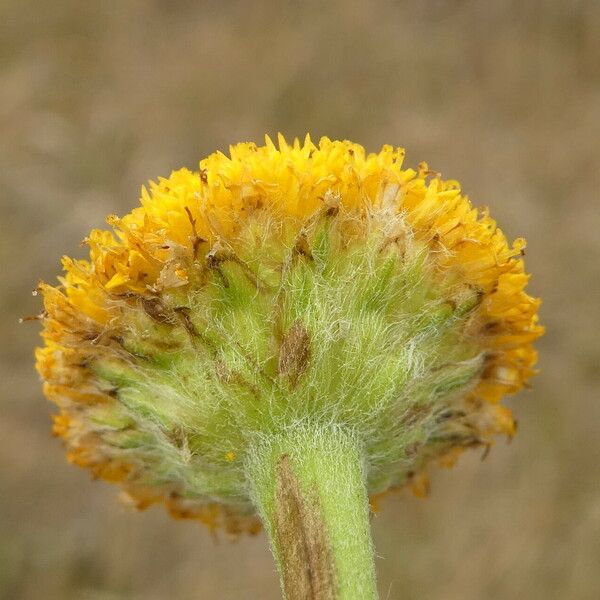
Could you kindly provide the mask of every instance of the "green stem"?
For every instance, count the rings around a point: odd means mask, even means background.
[[[370,532],[368,498],[365,483],[365,468],[360,444],[353,436],[336,426],[323,427],[299,426],[277,435],[263,436],[253,444],[246,468],[254,502],[266,528],[280,575],[282,588],[286,600],[373,600],[377,598],[373,551]]]

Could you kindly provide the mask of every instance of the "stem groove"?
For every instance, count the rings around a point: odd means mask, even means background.
[[[265,526],[279,571],[283,593],[286,600],[375,600],[377,596],[363,455],[359,443],[351,434],[336,426],[321,427],[298,426],[279,434],[260,437],[253,445],[245,468],[254,502]]]

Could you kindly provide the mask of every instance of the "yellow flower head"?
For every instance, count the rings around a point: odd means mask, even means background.
[[[64,274],[59,286],[39,285],[45,301],[43,347],[37,350],[37,367],[47,396],[60,407],[53,430],[66,442],[69,460],[92,470],[95,476],[121,483],[128,498],[140,507],[163,501],[175,516],[197,518],[212,526],[225,525],[230,532],[257,530],[257,522],[244,475],[246,451],[254,438],[305,423],[331,423],[349,430],[361,440],[368,469],[367,488],[372,496],[408,482],[422,491],[424,469],[433,459],[448,462],[465,447],[488,446],[494,433],[514,434],[512,413],[498,403],[505,394],[520,390],[531,375],[537,357],[531,343],[543,332],[536,319],[539,302],[524,291],[528,280],[523,263],[524,239],[510,245],[487,211],[474,209],[456,181],[443,179],[422,162],[416,170],[402,168],[404,150],[387,146],[370,155],[359,144],[322,138],[317,146],[310,139],[290,145],[280,136],[278,149],[268,137],[264,146],[246,143],[230,147],[230,157],[218,152],[201,161],[197,171],[179,170],[141,190],[141,205],[123,218],[108,217],[112,231],[93,230],[87,239],[89,260],[63,259]]]

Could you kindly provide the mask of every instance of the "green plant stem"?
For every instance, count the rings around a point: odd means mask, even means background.
[[[286,600],[373,600],[377,597],[373,550],[370,531],[368,497],[365,484],[365,467],[360,444],[352,435],[338,427],[297,426],[278,435],[262,436],[252,445],[246,468],[253,499],[265,526],[279,571],[283,593]]]

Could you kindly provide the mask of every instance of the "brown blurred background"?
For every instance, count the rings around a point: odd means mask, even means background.
[[[86,472],[67,465],[60,444],[50,436],[50,404],[43,399],[31,359],[39,328],[36,323],[17,325],[19,315],[38,313],[41,304],[30,294],[39,277],[53,282],[62,253],[83,254],[78,242],[109,213],[125,213],[136,204],[140,183],[185,165],[194,168],[201,157],[234,141],[261,140],[264,133],[353,139],[374,150],[384,143],[406,146],[410,166],[423,159],[446,176],[459,179],[476,204],[489,206],[510,237],[526,236],[532,293],[544,297],[543,318],[549,332],[539,345],[541,373],[531,391],[511,399],[521,430],[510,447],[500,440],[484,464],[476,453],[465,457],[454,470],[434,473],[432,497],[421,501],[404,492],[388,498],[373,523],[382,600],[597,599],[600,587],[600,344],[600,4],[596,1],[455,1],[199,2],[188,0],[49,1],[5,0],[0,5],[0,237],[2,329],[0,356],[0,598],[8,600],[109,600],[278,599],[278,583],[264,537],[215,542],[200,525],[171,521],[160,508],[132,514],[116,501],[117,488],[90,480]]]

